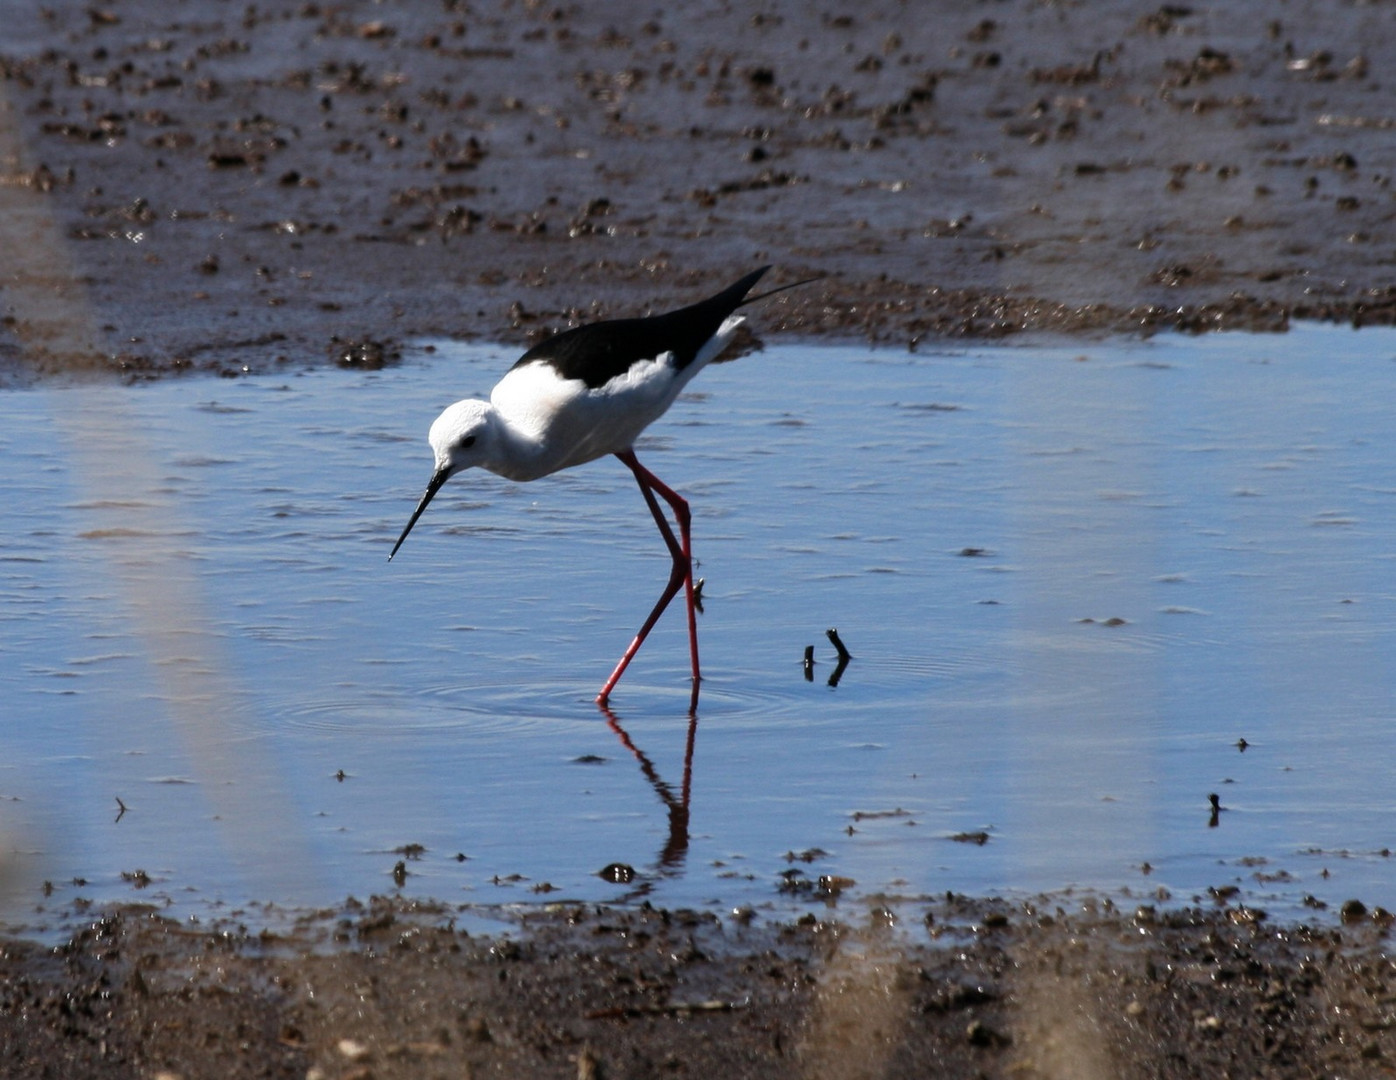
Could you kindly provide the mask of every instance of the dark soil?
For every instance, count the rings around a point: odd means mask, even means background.
[[[0,1075],[7,1077],[284,1077],[288,1078],[603,1077],[1071,1078],[1372,1077],[1389,1075],[1396,1055],[1392,1008],[1396,971],[1380,928],[1368,917],[1338,929],[1270,928],[1253,912],[1049,912],[948,898],[926,912],[929,932],[907,945],[905,932],[880,923],[860,931],[810,918],[794,926],[744,926],[695,912],[558,910],[535,917],[517,936],[479,939],[453,928],[448,912],[379,902],[313,918],[289,936],[179,926],[139,910],[111,914],[55,950],[15,943],[0,950]]]
[[[294,0],[53,0],[6,6],[0,41],[0,382],[93,370],[146,378],[186,369],[232,374],[322,363],[385,365],[413,337],[460,334],[524,345],[549,329],[691,301],[769,261],[771,285],[821,273],[825,279],[767,302],[756,319],[762,334],[829,335],[913,346],[963,334],[1284,328],[1292,317],[1393,322],[1396,31],[1389,4],[1246,1],[1187,4],[1033,0],[629,4],[603,0]],[[25,1078],[606,1076],[1061,1077],[1387,1076],[1393,1071],[1396,985],[1381,924],[1354,910],[1350,926],[1275,927],[1252,912],[1048,914],[952,900],[929,912],[931,934],[821,924],[746,927],[705,914],[591,910],[541,915],[510,938],[477,939],[451,928],[449,911],[353,906],[283,936],[175,925],[135,910],[102,916],[58,949],[17,941],[0,946],[0,1076]]]
[[[48,371],[96,366],[143,374],[193,366],[228,372],[324,362],[383,363],[406,338],[462,334],[518,343],[576,321],[665,307],[703,296],[766,261],[786,280],[823,273],[827,280],[771,302],[759,320],[764,331],[854,336],[892,343],[1027,331],[1283,328],[1291,317],[1390,322],[1396,309],[1392,246],[1396,40],[1386,4],[1243,1],[1195,5],[1037,0],[694,3],[658,7],[601,1],[441,0],[414,3],[176,0],[11,4],[0,49],[0,366]]]

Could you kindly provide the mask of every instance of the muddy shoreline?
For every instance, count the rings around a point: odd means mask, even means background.
[[[695,299],[768,262],[772,283],[825,276],[758,309],[757,334],[864,340],[913,349],[964,336],[1283,329],[1294,319],[1396,323],[1392,252],[1396,39],[1384,5],[989,2],[636,6],[527,0],[220,4],[207,0],[58,1],[11,10],[0,48],[0,385],[89,372],[129,378],[391,363],[405,342],[435,335],[525,344],[576,321],[642,313]],[[541,913],[512,937],[474,938],[452,928],[449,911],[380,901],[318,916],[284,936],[177,924],[135,909],[95,916],[61,948],[0,941],[0,1077],[830,1076],[1378,1076],[1391,1072],[1394,986],[1383,919],[1278,927],[1240,907],[1204,912],[1049,912],[953,898],[925,910],[931,941],[913,944],[884,926],[746,925],[708,913],[580,909]]]
[[[1386,1075],[1396,1046],[1390,1015],[1393,974],[1382,923],[1363,911],[1321,926],[1271,927],[1251,909],[1158,911],[1148,904],[1129,912],[1091,905],[1018,905],[949,896],[917,913],[925,925],[910,932],[878,908],[859,927],[809,917],[780,926],[700,912],[556,905],[525,918],[515,933],[477,938],[455,927],[450,908],[381,899],[308,916],[291,932],[257,934],[238,924],[183,925],[133,907],[101,915],[53,950],[19,942],[0,943],[5,975],[0,982],[0,1075],[66,1077],[418,1077],[422,1076],[645,1077],[664,1075],[895,1077],[1160,1077]]]
[[[55,4],[14,11],[0,53],[0,206],[6,265],[0,289],[0,362],[9,374],[97,369],[146,375],[190,368],[230,374],[328,362],[381,363],[406,339],[451,334],[518,344],[580,320],[642,312],[698,298],[762,262],[778,266],[772,281],[825,273],[823,284],[784,296],[760,313],[762,333],[836,336],[902,345],[1031,331],[1084,333],[1283,328],[1291,318],[1391,323],[1393,116],[1383,89],[1396,65],[1396,43],[1376,5],[1183,5],[1008,2],[908,6],[892,0],[850,6],[771,4],[754,13],[715,3],[633,14],[606,4],[283,2],[236,8],[162,0],[153,3]]]

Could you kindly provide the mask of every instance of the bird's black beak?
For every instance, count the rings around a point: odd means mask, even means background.
[[[435,495],[451,475],[450,469],[442,468],[436,471],[429,482],[422,497],[397,541],[389,556],[389,562],[393,558],[415,524]]]

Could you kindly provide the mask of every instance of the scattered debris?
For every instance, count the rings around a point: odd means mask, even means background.
[[[628,884],[634,881],[637,875],[635,870],[631,865],[620,863],[611,863],[598,872],[597,876],[606,881],[616,884]]]

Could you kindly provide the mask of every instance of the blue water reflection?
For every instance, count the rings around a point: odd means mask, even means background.
[[[1301,326],[1287,334],[968,348],[932,353],[783,345],[710,370],[640,444],[640,459],[691,499],[706,611],[699,624],[706,680],[691,729],[683,619],[666,615],[602,715],[590,700],[667,578],[666,556],[627,470],[612,460],[520,487],[481,473],[452,481],[391,565],[386,556],[430,469],[424,428],[446,402],[489,390],[511,352],[442,342],[396,370],[12,391],[3,397],[0,558],[0,871],[9,922],[31,922],[76,900],[149,899],[191,912],[258,901],[310,906],[397,888],[391,870],[404,862],[407,894],[486,904],[583,898],[799,912],[818,900],[789,886],[832,873],[858,882],[838,903],[945,892],[1028,894],[1071,887],[1184,901],[1226,883],[1275,913],[1301,914],[1305,897],[1395,905],[1391,857],[1396,525],[1396,333]],[[835,689],[828,626],[836,625],[855,656]],[[610,862],[635,866],[638,880],[618,885],[596,876]],[[1209,828],[1209,794],[1226,808]]]

